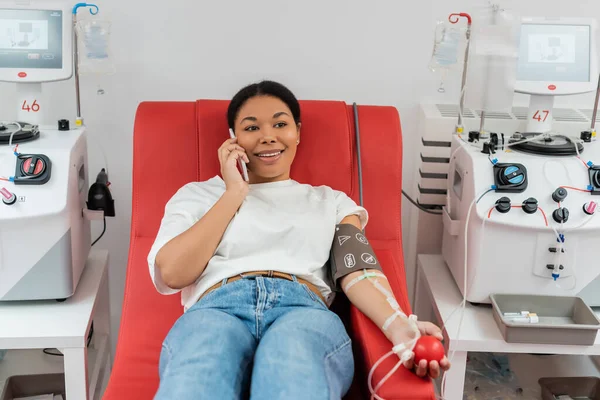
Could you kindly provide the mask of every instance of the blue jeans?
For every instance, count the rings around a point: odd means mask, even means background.
[[[307,286],[296,281],[258,276],[241,279],[225,285],[207,294],[177,320],[164,341],[159,362],[160,385],[154,400],[220,399],[293,400],[334,400],[340,400],[349,389],[355,372],[351,341],[340,318],[327,307]]]

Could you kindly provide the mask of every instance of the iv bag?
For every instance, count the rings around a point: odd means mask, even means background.
[[[110,49],[110,33],[111,23],[107,20],[86,20],[78,21],[76,25],[77,38],[78,42],[78,65],[80,74],[84,75],[89,74],[111,74],[115,72],[115,68]]]
[[[435,30],[433,50],[429,66],[430,70],[434,72],[441,72],[441,80],[438,92],[442,93],[446,91],[444,87],[446,77],[450,69],[459,62],[459,50],[466,43],[465,30],[448,22],[438,21]]]
[[[464,33],[461,29],[446,22],[438,21],[435,31],[433,50],[429,66],[432,71],[447,69],[458,63],[458,57],[459,47],[461,43],[461,39],[464,37]]]
[[[469,61],[465,93],[465,106],[472,109],[488,112],[511,112],[513,103],[516,79],[519,41],[520,19],[504,11],[497,10],[473,19],[469,57]]]

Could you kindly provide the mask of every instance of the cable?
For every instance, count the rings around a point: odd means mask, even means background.
[[[565,189],[568,189],[583,192],[587,192],[587,193],[591,192],[591,190],[575,188],[576,187],[566,186],[559,186]]]
[[[361,151],[360,138],[360,132],[358,114],[358,110],[356,102],[354,102],[353,105],[354,120],[355,124],[355,129],[357,148],[358,173],[359,189],[359,196],[360,206],[363,207],[363,198],[362,175]]]
[[[476,201],[476,203],[480,203],[479,202],[484,196],[490,192],[495,190],[497,188],[493,187],[489,189],[480,196]]]
[[[101,239],[104,234],[106,230],[106,217],[104,217],[103,220],[103,228],[102,232],[98,238],[90,245],[93,246]]]
[[[64,356],[62,352],[55,348],[54,349],[50,348],[44,348],[42,352],[48,355],[62,357]],[[91,343],[91,340],[93,336],[94,330],[93,325],[93,321],[92,323],[88,335],[86,343],[86,347],[89,347]],[[56,350],[56,352],[55,352],[51,350]]]
[[[431,214],[436,215],[440,215],[442,214],[441,210],[431,210],[424,207],[411,198],[402,188],[402,194],[416,207],[422,211]]]
[[[12,132],[9,139],[9,147],[12,147],[12,142],[14,134],[22,130],[22,127],[20,123],[16,121],[0,121],[0,126],[12,125],[16,125],[18,129]]]
[[[61,352],[56,349],[44,348],[43,351],[46,354],[53,356],[57,356],[62,357],[64,356]],[[56,352],[51,351],[53,350],[56,350]]]

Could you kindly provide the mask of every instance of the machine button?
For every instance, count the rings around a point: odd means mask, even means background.
[[[511,202],[509,198],[507,197],[502,197],[496,201],[495,206],[496,210],[501,213],[507,213],[511,208]]]
[[[580,135],[580,139],[588,143],[592,141],[592,132],[590,131],[582,131]]]
[[[569,212],[567,208],[562,207],[555,210],[554,211],[552,215],[553,215],[553,219],[558,223],[560,223],[567,222],[569,217]]]
[[[522,207],[523,211],[528,214],[532,214],[536,212],[538,208],[538,201],[534,198],[528,198],[523,202]]]
[[[568,193],[567,190],[561,187],[555,190],[552,195],[552,199],[556,202],[558,203],[564,201],[564,200],[567,196]]]
[[[15,203],[16,201],[16,196],[5,188],[0,188],[0,194],[2,195],[2,199],[3,203],[7,205],[11,205]]]
[[[593,201],[590,201],[592,202],[585,203],[583,207],[583,211],[587,214],[589,215],[593,215],[595,212],[597,207],[597,203]]]
[[[470,142],[474,142],[479,140],[480,136],[480,132],[478,131],[469,131],[468,138],[469,136],[468,141]]]

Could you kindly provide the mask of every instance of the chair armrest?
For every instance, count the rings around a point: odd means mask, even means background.
[[[374,323],[355,307],[351,306],[350,312],[353,338],[355,342],[355,349],[361,353],[355,356],[357,365],[355,370],[364,372],[360,375],[356,375],[355,379],[361,379],[359,383],[364,393],[370,397],[367,380],[370,370],[377,361],[391,350],[392,344]],[[424,379],[418,377],[412,372],[401,366],[384,384],[376,393],[386,400],[436,400],[432,381],[428,378]],[[399,359],[396,355],[392,355],[379,365],[373,376],[372,384],[374,388],[388,372],[395,366]]]

